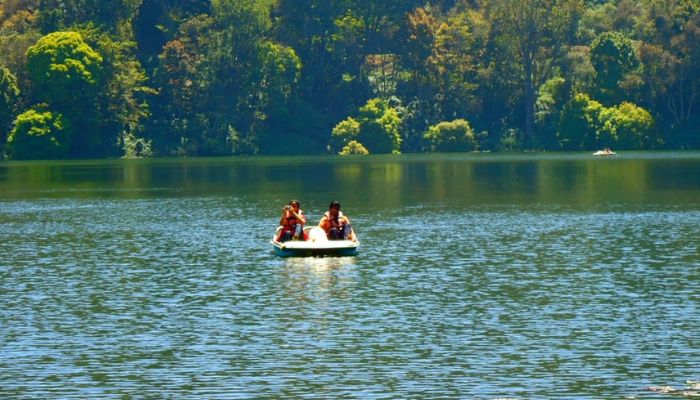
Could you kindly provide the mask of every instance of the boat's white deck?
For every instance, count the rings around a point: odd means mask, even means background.
[[[305,241],[290,241],[282,243],[280,242],[272,241],[272,244],[281,248],[281,249],[298,250],[319,250],[342,249],[353,248],[358,246],[360,242],[348,240],[336,240],[332,241],[328,240],[320,241],[314,241],[309,240]]]

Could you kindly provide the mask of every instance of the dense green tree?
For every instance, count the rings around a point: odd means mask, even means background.
[[[168,153],[199,155],[248,154],[276,152],[286,129],[287,121],[294,118],[290,107],[298,82],[301,63],[293,49],[267,39],[271,25],[270,12],[273,2],[220,0],[212,2],[212,15],[194,17],[181,25],[179,33],[164,46],[156,76],[161,91],[156,103],[161,119],[155,120],[160,139],[156,138],[156,149],[161,149]]]
[[[352,141],[357,141],[360,133],[360,123],[352,117],[349,117],[337,124],[333,129],[331,135],[331,144],[329,150],[332,152],[338,152],[346,146]]]
[[[135,43],[130,41],[116,40],[113,36],[95,28],[84,30],[86,40],[92,43],[103,59],[96,99],[97,112],[99,116],[97,123],[97,130],[92,137],[100,151],[106,155],[113,155],[120,154],[128,156],[139,156],[150,154],[150,144],[143,138],[144,122],[150,115],[148,101],[155,94],[154,90],[147,85],[148,78],[141,64],[135,57]]]
[[[20,93],[15,76],[6,68],[0,66],[0,150],[4,144],[11,123],[15,117],[16,108]]]
[[[404,45],[401,58],[404,78],[400,81],[399,92],[401,96],[410,102],[404,114],[406,116],[404,128],[404,149],[410,152],[419,150],[422,143],[422,135],[429,124],[442,120],[441,112],[433,106],[436,92],[428,70],[429,60],[435,47],[436,38],[440,23],[437,17],[433,15],[430,9],[419,7],[407,15],[403,41]]]
[[[341,155],[366,155],[370,153],[362,144],[354,140],[347,143],[339,153]]]
[[[676,146],[700,147],[700,134],[696,128],[700,123],[700,109],[698,105],[700,89],[700,2],[689,0],[654,0],[649,3],[647,21],[644,31],[646,41],[640,48],[640,58],[643,65],[642,80],[645,84],[645,95],[642,99],[662,116],[671,132],[670,141]]]
[[[489,2],[494,25],[498,24],[498,29],[493,31],[499,41],[504,41],[501,56],[510,57],[520,68],[520,81],[518,85],[522,91],[524,110],[524,131],[527,142],[535,140],[535,107],[538,87],[552,76],[553,68],[561,56],[563,50],[573,39],[577,24],[583,9],[583,2],[579,0],[496,0]]]
[[[375,98],[368,101],[367,104],[360,108],[357,120],[360,125],[360,131],[358,135],[358,140],[369,152],[374,154],[385,153],[400,153],[401,145],[401,137],[399,129],[402,121],[396,109],[390,106],[388,102],[384,100]]]
[[[96,84],[100,78],[102,57],[87,44],[80,33],[67,31],[51,33],[39,39],[35,45],[30,47],[27,52],[28,59],[27,66],[33,84],[35,88],[35,97],[40,100],[56,106],[65,105],[83,98],[86,93],[94,92]]]
[[[662,143],[658,136],[654,119],[648,111],[632,103],[624,102],[618,106],[612,108],[614,111],[611,123],[603,125],[612,126],[614,130],[614,147],[622,149],[632,149],[655,148],[661,145]]]
[[[261,133],[260,147],[262,153],[279,153],[281,148],[286,150],[286,146],[279,146],[280,142],[288,143],[298,148],[304,141],[295,136],[293,143],[286,133],[294,130],[294,125],[289,124],[290,120],[299,117],[294,115],[291,103],[293,97],[296,93],[301,67],[300,59],[292,48],[269,41],[262,41],[259,48],[260,60],[259,74],[256,78],[259,82],[259,97],[260,111],[266,115],[265,127]]]
[[[70,130],[67,122],[61,114],[50,111],[43,105],[28,110],[18,116],[14,123],[14,127],[8,138],[7,151],[10,158],[15,159],[52,159],[65,158],[68,154],[70,143]]]
[[[154,82],[159,91],[157,98],[153,101],[154,117],[151,121],[152,125],[149,130],[154,144],[154,150],[158,155],[177,154],[197,154],[198,138],[204,130],[207,122],[204,113],[206,109],[208,84],[205,67],[206,47],[205,42],[209,36],[214,21],[209,17],[201,16],[190,20],[182,26],[181,31],[177,38],[166,43],[159,57],[159,66],[154,77]]]
[[[444,121],[430,127],[424,135],[425,149],[431,152],[461,152],[476,150],[476,144],[474,132],[467,120],[460,119],[452,121]]]
[[[535,111],[536,125],[541,138],[542,143],[548,148],[557,148],[557,143],[556,132],[557,132],[561,111],[568,99],[566,91],[566,80],[559,75],[550,79],[540,86]]]
[[[36,27],[37,13],[30,10],[33,2],[16,1],[18,2],[8,2],[5,9],[0,8],[0,66],[6,67],[16,78],[18,86],[22,89],[22,93],[28,94],[29,80],[26,68],[26,53],[28,48],[36,43],[37,40],[42,36]],[[24,96],[17,101],[24,104],[25,100]],[[21,108],[20,104],[15,105]]]
[[[627,96],[621,91],[622,84],[626,76],[635,70],[640,64],[632,44],[631,40],[620,33],[616,32],[604,32],[595,39],[591,45],[591,62],[596,71],[595,80],[597,92],[597,97],[602,101],[608,104],[613,104],[622,100]]]
[[[103,70],[103,57],[86,43],[80,33],[71,31],[50,33],[38,40],[36,44],[27,50],[27,68],[33,87],[34,98],[38,101],[47,103],[51,109],[60,113],[68,120],[73,131],[70,135],[72,142],[69,147],[70,155],[77,157],[84,157],[111,154],[112,148],[106,148],[99,131],[99,117],[97,97]]]
[[[566,78],[564,83],[567,93],[568,98],[577,93],[589,93],[594,91],[595,70],[591,62],[589,46],[571,46],[566,53],[560,67],[562,76]]]
[[[404,148],[409,151],[416,151],[420,149],[423,133],[428,125],[447,119],[479,114],[481,110],[481,100],[476,96],[479,80],[476,56],[479,52],[476,47],[477,39],[473,33],[469,13],[458,13],[451,16],[441,23],[428,8],[418,8],[407,16],[407,26],[405,44],[405,68],[409,72],[401,94],[413,99],[414,111],[405,122],[406,131]]]
[[[596,4],[591,4],[584,10],[578,30],[578,35],[582,43],[590,43],[600,34],[606,32],[613,31],[621,33],[629,37],[633,36],[643,22],[645,9],[647,2],[640,2],[632,0],[619,0],[615,1],[603,1]]]
[[[370,153],[376,154],[389,153],[400,153],[401,145],[401,136],[399,130],[402,121],[397,110],[390,106],[388,102],[382,99],[377,98],[369,100],[359,111],[357,118],[350,117],[336,125],[332,131],[330,151],[334,152],[343,151],[352,142],[358,142],[351,147],[357,148],[361,145]]]
[[[589,150],[595,148],[598,140],[597,135],[600,119],[600,115],[604,108],[602,104],[591,99],[588,95],[580,93],[574,96],[566,105],[562,111],[559,124],[558,137],[562,148],[566,150],[581,150],[585,149]],[[605,143],[609,147],[612,143]]]
[[[657,147],[662,144],[658,136],[654,119],[648,111],[632,103],[624,102],[617,106],[607,107],[583,94],[577,94],[566,106],[562,113],[560,125],[559,136],[563,148],[570,150],[590,150],[603,147],[613,147],[619,149],[636,149]]]

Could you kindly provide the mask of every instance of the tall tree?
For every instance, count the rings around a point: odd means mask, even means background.
[[[98,126],[101,151],[117,150],[114,146],[119,146],[122,153],[129,156],[138,156],[151,153],[149,149],[144,148],[145,142],[141,140],[144,126],[144,121],[150,114],[149,101],[156,92],[146,84],[148,79],[140,62],[135,57],[135,42],[117,39],[112,35],[94,28],[82,31],[88,41],[99,53],[103,59],[96,99],[99,116]],[[144,150],[141,155],[125,149],[134,149],[137,142],[142,143],[138,146]]]
[[[11,124],[15,116],[16,108],[20,93],[15,76],[6,68],[0,66],[0,150],[5,142],[5,140]]]
[[[512,62],[517,63],[521,76],[518,83],[522,90],[524,110],[524,129],[526,142],[535,140],[534,121],[538,87],[551,77],[553,69],[566,46],[573,42],[576,24],[583,10],[583,0],[493,0],[488,3],[487,11],[492,19],[493,25],[499,27],[493,32],[512,49],[513,54],[503,54],[504,57],[513,57]]]
[[[647,31],[651,34],[640,48],[640,56],[643,66],[644,81],[647,87],[648,98],[656,98],[655,108],[667,120],[674,135],[672,143],[679,146],[700,146],[700,136],[696,128],[700,122],[700,108],[698,104],[700,97],[700,2],[689,0],[679,0],[659,1],[655,0],[650,2],[647,20],[649,24]]]
[[[17,80],[10,70],[0,65],[0,132],[6,128],[12,118],[12,113],[16,107],[20,92],[19,88],[17,84]]]
[[[620,88],[623,81],[627,75],[635,70],[639,65],[639,61],[630,39],[618,32],[604,32],[595,39],[591,45],[591,61],[596,73],[596,90],[599,99],[608,105],[619,103],[623,98]]]
[[[403,84],[401,95],[411,100],[413,110],[406,122],[408,133],[404,147],[409,151],[416,151],[420,150],[423,133],[429,125],[458,118],[466,118],[478,114],[480,106],[479,100],[475,94],[478,87],[477,67],[475,54],[479,52],[475,47],[476,40],[472,32],[468,13],[457,13],[441,20],[428,8],[417,8],[407,16],[403,54],[403,66],[410,74]]]
[[[51,110],[57,111],[70,121],[73,131],[69,136],[71,140],[69,151],[70,155],[78,157],[94,156],[113,150],[104,148],[98,128],[99,114],[96,106],[98,83],[101,79],[103,57],[87,44],[80,33],[69,31],[58,31],[45,36],[38,40],[36,44],[28,49],[27,54],[28,59],[27,66],[33,86],[34,97],[37,101],[47,103]]]

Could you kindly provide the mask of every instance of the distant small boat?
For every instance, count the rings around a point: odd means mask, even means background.
[[[353,240],[328,240],[325,231],[319,227],[308,227],[304,229],[304,236],[308,239],[296,241],[279,242],[278,239],[280,233],[281,227],[279,227],[270,243],[272,244],[276,255],[283,257],[333,256],[355,256],[360,243],[357,239]]]
[[[600,150],[593,153],[594,156],[612,156],[616,155],[616,153],[609,149],[602,149],[604,150]]]

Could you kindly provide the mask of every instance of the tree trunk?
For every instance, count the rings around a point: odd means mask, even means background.
[[[531,143],[534,138],[534,110],[536,99],[533,74],[533,61],[529,54],[523,54],[523,61],[525,84],[525,91],[524,95],[525,107],[525,132],[524,143]]]

